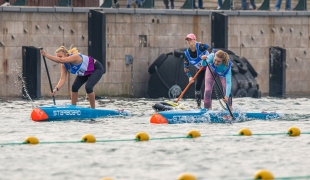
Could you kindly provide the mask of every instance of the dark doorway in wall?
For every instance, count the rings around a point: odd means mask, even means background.
[[[106,71],[106,14],[100,10],[90,10],[88,14],[88,55],[99,61],[100,61],[103,66],[104,70],[104,74]]]
[[[217,48],[221,48],[228,49],[228,16],[225,14],[220,13],[212,12],[211,21],[211,43],[212,47]]]
[[[285,97],[286,93],[286,49],[279,47],[270,47],[269,50],[269,66],[270,70],[269,75],[269,96],[280,97]]]
[[[41,96],[41,61],[40,50],[37,48],[30,46],[22,46],[22,77],[22,83],[24,83],[22,90],[22,92],[23,98],[27,98],[27,93],[32,98],[40,98]]]

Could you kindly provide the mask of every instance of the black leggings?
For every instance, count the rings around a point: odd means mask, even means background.
[[[86,82],[85,88],[88,95],[89,94],[93,92],[93,88],[101,78],[104,72],[102,64],[97,60],[94,65],[94,71],[92,74],[85,76],[77,76],[72,86],[72,92],[78,92],[78,91],[82,85]]]
[[[206,70],[201,70],[201,71],[197,76],[195,82],[195,91],[200,91],[202,86],[202,83],[204,83],[205,73]]]
[[[202,83],[204,83],[205,74],[206,70],[202,70],[197,76],[195,82],[195,97],[197,104],[197,106],[200,106],[201,104],[201,91]],[[196,74],[198,72],[197,70]]]

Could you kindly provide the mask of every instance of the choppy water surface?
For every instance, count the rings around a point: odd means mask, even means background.
[[[310,175],[310,134],[302,134],[298,137],[290,137],[283,135],[257,135],[249,137],[234,136],[241,128],[248,128],[255,134],[260,134],[286,132],[292,126],[297,126],[302,132],[310,132],[310,98],[295,98],[279,99],[266,97],[261,99],[242,98],[234,100],[234,106],[245,111],[255,111],[259,110],[272,111],[280,111],[287,114],[284,119],[267,121],[255,120],[246,122],[229,124],[211,124],[207,123],[199,124],[154,125],[149,123],[150,118],[154,111],[151,106],[162,100],[134,99],[119,99],[113,98],[101,99],[97,101],[97,107],[111,109],[125,109],[132,112],[132,117],[105,118],[93,120],[76,121],[36,122],[31,121],[30,114],[33,106],[53,104],[51,99],[37,100],[33,102],[25,100],[0,100],[0,119],[1,123],[0,132],[1,136],[0,145],[0,179],[77,179],[98,180],[104,177],[110,177],[116,180],[174,180],[181,174],[187,172],[194,174],[199,180],[236,179],[240,180],[251,179],[257,170],[266,169],[272,172],[275,177],[292,177]],[[99,140],[110,140],[133,139],[137,133],[143,131],[148,133],[150,138],[185,137],[188,132],[194,129],[198,130],[203,137],[192,139],[181,138],[177,139],[151,140],[147,142],[123,141],[99,142],[94,144],[76,143],[61,143],[66,142],[79,141],[86,134],[92,134]],[[29,136],[35,136],[42,142],[56,142],[50,144],[28,145],[2,145],[6,143],[22,142]],[[194,100],[181,100],[181,102],[190,106],[195,106]],[[56,100],[56,104],[67,104],[69,100]],[[219,103],[215,100],[213,103],[214,109],[220,108]],[[80,100],[79,105],[88,106],[86,100]]]

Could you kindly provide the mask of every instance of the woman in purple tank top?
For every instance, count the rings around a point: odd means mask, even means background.
[[[86,91],[90,104],[90,108],[95,108],[95,94],[93,91],[94,87],[101,78],[104,72],[102,64],[98,61],[89,56],[83,55],[78,52],[77,48],[71,48],[68,51],[64,46],[60,46],[55,52],[56,56],[51,55],[46,53],[43,49],[40,51],[42,55],[51,60],[57,63],[61,63],[61,74],[60,79],[58,83],[51,94],[52,96],[65,84],[67,77],[68,72],[77,75],[76,79],[72,85],[71,94],[71,101],[72,105],[76,105],[78,98],[78,91],[83,84],[86,83],[85,86]]]

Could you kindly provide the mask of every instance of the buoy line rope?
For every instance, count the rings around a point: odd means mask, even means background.
[[[74,143],[85,143],[88,141],[82,140],[78,141],[58,141],[52,142],[54,141],[46,142],[40,142],[40,144],[57,144]],[[136,139],[120,139],[102,140],[96,140],[96,142],[117,142],[134,141],[143,141],[138,138],[134,138]],[[150,140],[161,140],[176,139],[180,139],[193,138],[190,136],[182,136],[178,137],[171,137],[153,138],[148,139]],[[22,142],[15,142],[11,143],[1,143],[0,146],[13,145],[19,145],[30,144],[32,143]]]
[[[268,180],[301,180],[310,179],[310,176],[290,176],[286,177],[277,177],[269,179],[265,179]],[[261,179],[257,178],[253,178],[249,179],[244,179],[247,180],[264,180],[264,178],[259,178]],[[229,179],[232,180],[236,180],[241,178],[236,178],[238,179]]]
[[[133,139],[122,139],[112,140],[114,139],[108,140],[96,140],[96,138],[91,134],[87,134],[82,137],[82,140],[78,141],[66,141],[44,142],[40,142],[42,144],[51,144],[72,143],[85,143],[106,142],[114,142],[135,141],[140,141],[157,140],[178,139],[203,137],[220,136],[250,136],[277,135],[298,136],[300,136],[300,134],[310,134],[310,132],[300,132],[299,128],[293,126],[293,127],[289,128],[287,132],[279,133],[272,133],[252,134],[252,133],[249,129],[245,128],[241,129],[238,133],[239,134],[223,135],[207,135],[201,136],[200,132],[196,130],[192,130],[187,133],[187,136],[162,137],[160,138],[150,138],[148,134],[145,132],[141,132],[137,133],[135,138]],[[24,140],[24,142],[1,143],[0,142],[0,146],[13,145],[34,144],[39,144],[39,142],[38,138],[34,137],[35,136],[30,136]]]

